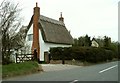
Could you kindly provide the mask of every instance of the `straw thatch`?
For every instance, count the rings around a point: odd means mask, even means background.
[[[39,28],[41,31],[44,42],[54,43],[61,44],[73,44],[73,39],[69,32],[66,28],[65,24],[63,22],[59,21],[46,17],[42,15],[40,15],[39,22],[38,21],[39,25]],[[27,32],[31,26],[33,22],[33,15],[32,17],[26,31]]]
[[[60,21],[55,20],[41,15],[40,18],[39,23],[39,27],[42,32],[42,35],[45,42],[57,43],[64,44],[72,44],[73,43],[73,39],[69,32],[66,28],[64,23]]]

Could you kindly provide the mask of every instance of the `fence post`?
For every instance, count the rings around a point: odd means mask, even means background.
[[[37,52],[36,48],[34,51],[34,56],[33,56],[35,61],[39,60],[38,59]]]
[[[62,48],[62,54],[61,52],[62,58],[62,63],[64,66],[65,62],[65,58],[64,53],[64,48]]]
[[[16,55],[16,64],[17,62],[17,53],[15,53]]]

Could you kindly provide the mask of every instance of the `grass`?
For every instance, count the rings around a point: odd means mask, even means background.
[[[3,65],[2,68],[2,76],[3,80],[5,78],[21,75],[25,75],[38,72],[41,71],[42,71],[42,67],[39,66],[37,62],[33,61],[29,61],[29,62],[18,63],[20,64],[13,63],[8,65]]]
[[[0,80],[2,76],[2,65],[0,63]]]

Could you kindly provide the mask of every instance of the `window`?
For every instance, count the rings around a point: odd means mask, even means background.
[[[28,34],[28,41],[32,41],[33,39],[33,34]]]

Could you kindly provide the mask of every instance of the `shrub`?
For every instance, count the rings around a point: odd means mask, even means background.
[[[63,53],[62,55],[63,52],[62,51],[63,48],[61,47],[57,47],[59,48],[52,48],[51,47],[50,52],[52,56],[52,59],[55,60],[61,60],[62,58]]]
[[[110,50],[107,50],[103,48],[88,47],[75,47],[63,48],[60,47],[56,48],[51,48],[50,51],[51,55],[53,60],[62,60],[62,58],[65,58],[65,60],[73,60],[71,59],[79,60],[83,62],[85,61],[93,63],[101,62],[109,60],[112,60],[114,57],[114,52]]]

